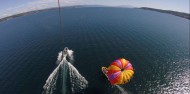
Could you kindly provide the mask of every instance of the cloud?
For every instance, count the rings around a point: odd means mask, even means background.
[[[66,6],[74,4],[78,5],[77,4],[82,2],[86,0],[59,0],[60,2],[60,3],[62,6]],[[32,5],[41,4],[51,4],[56,3],[57,5],[58,1],[58,0],[37,0],[37,1],[30,2],[27,4],[34,4]]]
[[[36,1],[32,1],[22,4],[23,5],[19,5],[15,7],[11,7],[7,9],[3,10],[1,10],[0,20],[2,18],[16,14],[22,13],[30,11],[43,9],[55,7],[58,7],[58,0],[34,0]],[[63,6],[68,6],[77,5],[82,3],[86,0],[60,0],[60,5]]]

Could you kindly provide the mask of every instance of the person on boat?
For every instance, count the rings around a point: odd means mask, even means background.
[[[102,69],[103,73],[107,76],[107,74],[108,72],[106,67],[103,67]]]
[[[66,57],[68,54],[68,48],[66,46],[62,52],[63,57]]]

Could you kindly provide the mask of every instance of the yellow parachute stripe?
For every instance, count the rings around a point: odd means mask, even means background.
[[[125,77],[125,80],[129,80],[133,77],[131,76],[135,73],[131,70],[125,70],[124,72],[123,70],[123,75],[125,75],[124,79]]]
[[[121,61],[123,68],[127,65],[127,63],[125,59],[123,58],[122,57]]]
[[[121,71],[120,77],[117,83],[117,84],[121,84],[123,81],[123,73]]]
[[[131,70],[127,70],[130,71],[128,73],[130,77],[132,77],[134,73],[135,72]]]
[[[126,76],[123,76],[123,83],[122,84],[126,83],[127,81],[128,83],[128,80]]]
[[[120,68],[114,65],[110,65],[112,66],[109,66],[107,70],[122,70]]]

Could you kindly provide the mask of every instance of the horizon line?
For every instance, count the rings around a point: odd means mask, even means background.
[[[188,14],[190,15],[190,13],[183,12],[172,10],[168,10],[156,8],[148,7],[137,7],[129,5],[116,5],[118,6],[110,5],[82,5],[78,4],[80,5],[71,5],[61,6],[61,8],[70,7],[78,7],[76,8],[83,7],[108,7],[123,8],[140,8],[138,9],[143,8],[149,8],[161,10],[167,11],[171,11],[183,13]],[[52,9],[57,9],[60,7],[48,7],[50,8],[45,8],[33,10],[29,10],[24,12],[16,13],[11,15],[5,16],[7,17],[3,17],[1,18],[0,16],[0,23],[1,21],[1,20],[6,19],[4,20],[9,19],[9,17],[15,16],[27,13],[31,13],[29,12],[33,13],[32,12],[44,11]]]

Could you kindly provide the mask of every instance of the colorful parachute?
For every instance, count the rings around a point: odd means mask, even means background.
[[[129,61],[123,58],[116,60],[112,63],[111,64],[107,69],[107,76],[109,80],[112,85],[120,84],[124,84],[128,82],[129,82],[129,81],[132,77],[134,73],[132,65]]]

